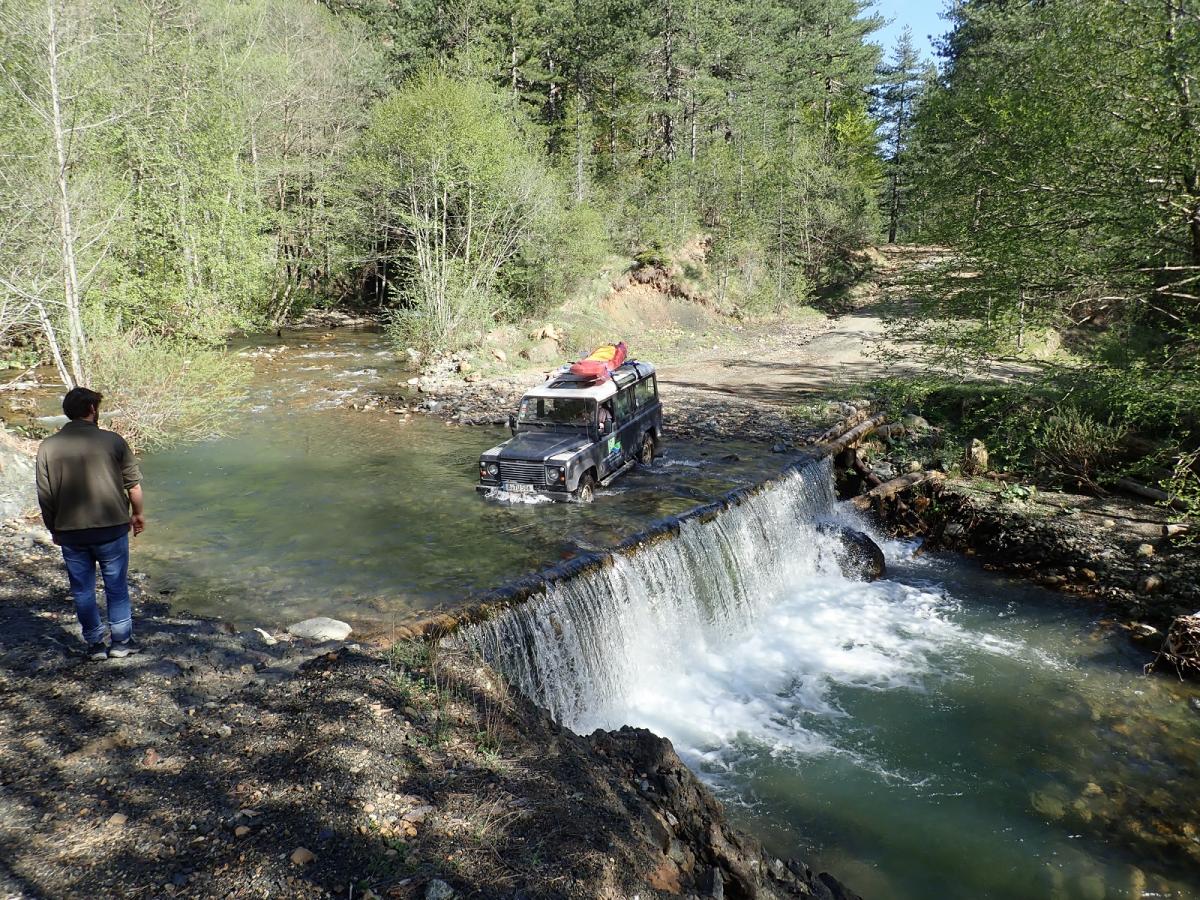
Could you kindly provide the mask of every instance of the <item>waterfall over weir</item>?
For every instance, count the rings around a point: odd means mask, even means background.
[[[547,586],[545,591],[489,620],[461,630],[454,640],[473,648],[562,724],[578,732],[617,725],[635,695],[648,689],[667,695],[673,686],[654,683],[698,668],[692,663],[737,639],[803,580],[824,579],[842,583],[831,539],[817,531],[816,523],[836,514],[831,463],[817,460],[715,517],[683,521],[678,536],[615,554],[611,563]],[[771,717],[770,709],[751,711],[759,726]],[[752,704],[770,705],[770,698],[757,697]]]

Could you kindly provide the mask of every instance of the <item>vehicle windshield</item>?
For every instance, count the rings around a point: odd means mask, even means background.
[[[521,400],[518,416],[518,423],[528,425],[561,425],[587,427],[595,422],[596,410],[595,402],[587,399],[562,398],[526,397]]]

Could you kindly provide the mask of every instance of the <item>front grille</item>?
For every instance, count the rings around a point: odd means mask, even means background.
[[[545,465],[540,462],[525,462],[500,460],[500,481],[505,482],[525,483],[539,485],[545,485]]]

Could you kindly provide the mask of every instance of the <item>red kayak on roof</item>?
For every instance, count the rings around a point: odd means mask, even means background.
[[[602,380],[606,379],[611,376],[611,372],[622,365],[626,361],[627,347],[623,341],[616,344],[608,344],[598,347],[590,354],[570,367],[570,373],[579,376]]]

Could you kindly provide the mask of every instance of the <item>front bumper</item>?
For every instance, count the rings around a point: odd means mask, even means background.
[[[555,500],[570,500],[571,493],[563,486],[552,487],[547,485],[534,484],[528,486],[530,490],[514,491],[513,494],[543,496]],[[475,485],[476,492],[485,493],[495,490],[503,491],[508,490],[505,485],[497,481],[486,482],[481,481]]]

